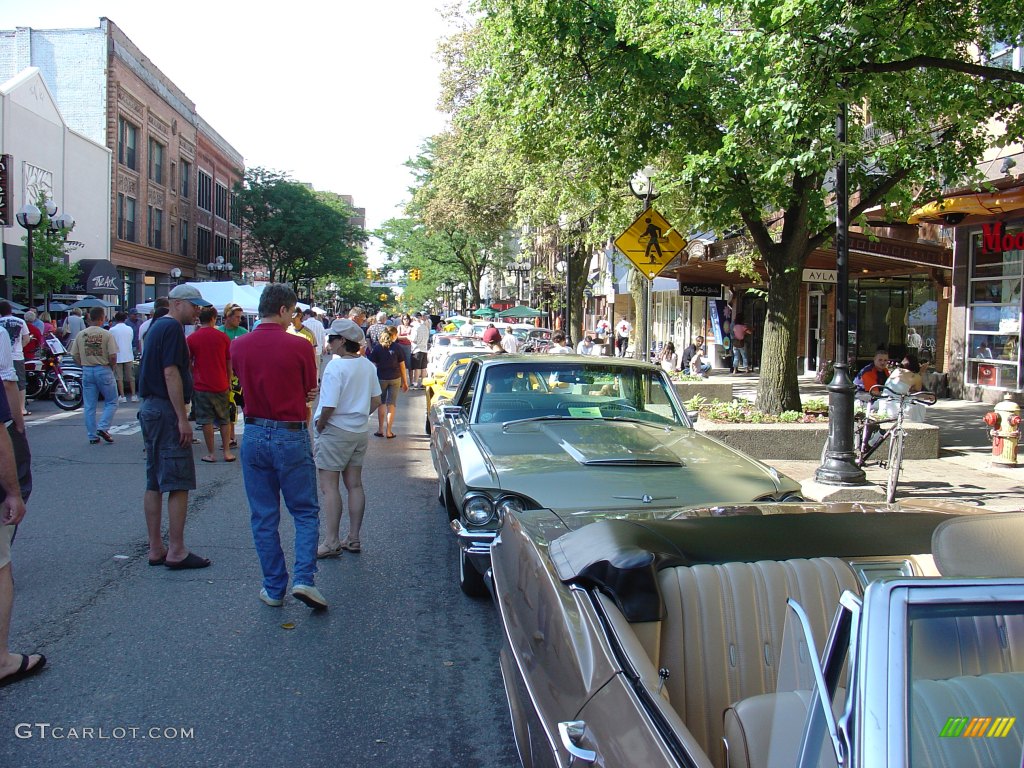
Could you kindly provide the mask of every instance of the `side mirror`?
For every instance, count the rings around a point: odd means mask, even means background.
[[[699,411],[695,410],[693,411],[687,411],[687,415],[692,423],[696,423],[699,418]]]

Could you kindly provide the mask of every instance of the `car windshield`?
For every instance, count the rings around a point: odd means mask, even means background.
[[[590,419],[630,418],[661,425],[678,425],[686,423],[677,410],[668,389],[669,385],[661,371],[634,366],[580,362],[546,362],[540,357],[535,361],[492,365],[485,369],[475,420],[479,423],[498,423],[539,418],[567,418]]]

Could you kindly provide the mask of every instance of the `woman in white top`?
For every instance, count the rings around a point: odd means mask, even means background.
[[[355,553],[361,552],[360,531],[365,508],[365,496],[361,481],[361,470],[367,447],[369,417],[381,404],[381,392],[376,366],[360,354],[365,336],[361,329],[350,319],[336,319],[327,332],[327,347],[334,356],[326,366],[321,384],[319,405],[315,417],[315,444],[314,457],[323,498],[322,512],[323,528],[317,558],[338,557],[343,550]],[[342,539],[340,535],[342,507],[339,479],[344,483],[348,497],[350,524],[348,538]]]
[[[671,373],[678,370],[678,356],[675,350],[674,343],[670,341],[666,343],[661,353],[659,358],[662,368],[667,372]]]

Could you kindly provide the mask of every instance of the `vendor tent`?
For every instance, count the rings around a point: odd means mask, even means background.
[[[533,309],[527,306],[519,305],[503,311],[497,315],[501,318],[528,318],[546,316],[545,312]]]

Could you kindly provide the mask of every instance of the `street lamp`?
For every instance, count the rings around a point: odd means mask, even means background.
[[[171,278],[175,281],[175,285],[179,284],[182,275],[182,271],[179,267],[175,267],[170,270],[170,274]]]
[[[235,266],[230,262],[225,262],[224,256],[217,256],[215,261],[211,261],[205,266],[211,275],[218,275],[223,274],[228,277]]]
[[[647,211],[651,206],[652,202],[659,196],[656,192],[653,178],[657,170],[648,164],[627,183],[633,196],[643,201],[643,211]],[[644,320],[641,330],[641,348],[643,357],[641,359],[648,360],[650,352],[650,327],[651,293],[653,280],[645,277],[646,283],[644,294]]]
[[[34,306],[34,278],[33,274],[34,258],[34,230],[40,226],[42,221],[42,212],[35,204],[26,204],[16,215],[17,222],[27,231],[27,262],[28,306]],[[68,213],[57,215],[59,209],[52,199],[46,199],[44,205],[48,220],[47,235],[58,235],[63,232],[72,230],[75,225],[75,218]]]
[[[517,299],[522,300],[523,288],[523,281],[529,274],[532,269],[532,265],[529,261],[521,260],[507,262],[505,267],[507,274],[516,280],[517,290]]]
[[[566,335],[567,343],[571,345],[570,329],[571,315],[569,296],[570,296],[568,246],[566,246],[567,252],[565,258],[558,261],[555,265],[556,272],[560,275],[564,276],[565,282],[565,298],[563,318],[563,331]]]

